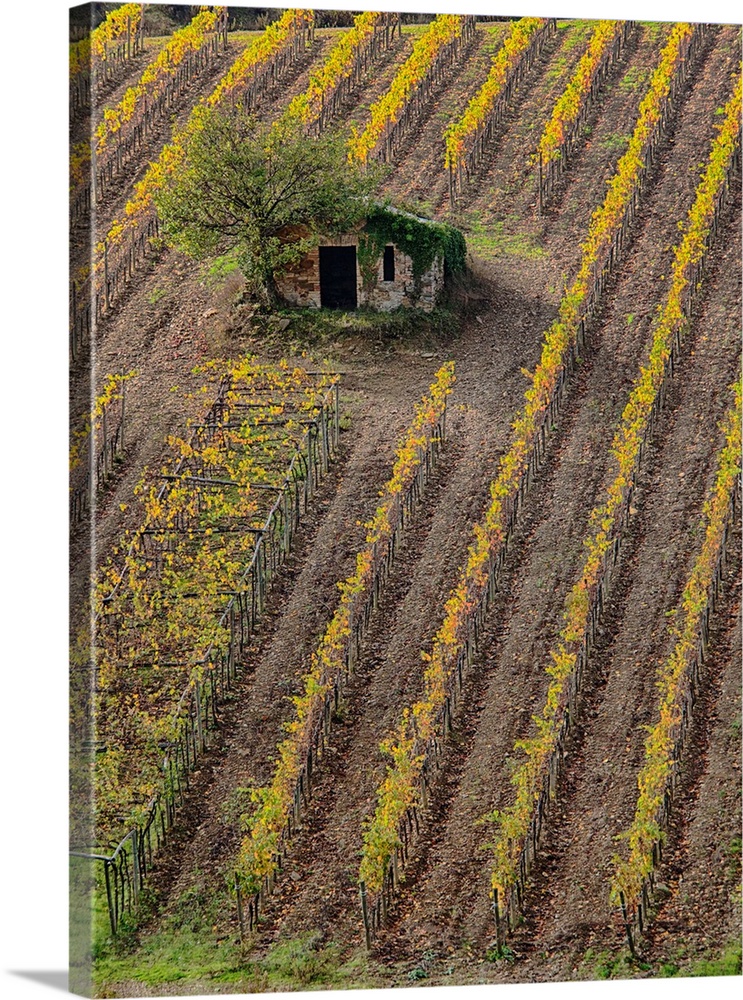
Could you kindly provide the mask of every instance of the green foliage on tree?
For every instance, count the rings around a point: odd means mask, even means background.
[[[204,108],[188,138],[186,162],[154,197],[168,240],[188,254],[202,259],[231,252],[257,296],[271,306],[277,302],[275,280],[317,244],[319,236],[347,231],[362,219],[367,209],[367,197],[377,182],[376,174],[348,164],[344,139],[339,134],[310,138],[294,124],[280,121],[270,127],[238,108],[230,114]]]

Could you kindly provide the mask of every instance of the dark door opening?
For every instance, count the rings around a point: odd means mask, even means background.
[[[357,309],[356,252],[355,246],[344,246],[326,247],[320,246],[319,251],[320,287],[321,306],[327,308],[353,310]]]
[[[395,269],[394,246],[389,245],[385,247],[383,259],[383,281],[390,282],[395,280]]]

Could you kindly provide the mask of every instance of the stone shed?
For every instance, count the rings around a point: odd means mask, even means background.
[[[387,206],[374,206],[351,232],[320,237],[317,245],[276,282],[279,294],[288,303],[297,307],[338,309],[350,311],[360,307],[388,311],[401,307],[416,307],[428,312],[434,308],[450,275],[464,269],[466,252],[464,237],[453,227]]]

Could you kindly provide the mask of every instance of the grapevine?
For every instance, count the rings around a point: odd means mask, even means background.
[[[89,103],[91,84],[94,89],[100,85],[101,80],[110,78],[115,68],[137,54],[142,48],[142,37],[141,33],[143,5],[138,3],[128,3],[112,11],[100,25],[80,41],[70,45],[69,68],[72,104],[77,106]]]
[[[369,62],[386,49],[394,36],[395,26],[400,27],[397,14],[366,12],[357,16],[351,29],[339,36],[323,65],[311,75],[307,90],[293,99],[284,114],[284,118],[299,120],[308,131],[314,128],[318,133],[322,131],[352,87],[358,83]]]
[[[397,73],[388,91],[372,105],[370,121],[360,135],[355,133],[349,143],[349,160],[366,163],[386,135],[385,147],[379,151],[380,158],[389,159],[398,123],[404,124],[403,116],[417,115],[423,102],[427,99],[432,85],[442,74],[443,70],[461,50],[461,45],[474,36],[474,17],[441,14],[436,17],[416,42],[409,57]]]
[[[292,62],[305,46],[305,38],[308,33],[312,40],[314,28],[314,14],[313,10],[289,9],[276,21],[271,23],[260,36],[249,44],[207,99],[207,105],[214,107],[228,99],[234,102],[239,96],[249,108],[253,106],[259,94],[267,88],[269,78],[279,76],[285,66]]]
[[[615,856],[610,895],[612,901],[622,909],[631,943],[630,918],[636,920],[641,932],[647,919],[646,890],[652,882],[668,817],[669,805],[679,767],[679,750],[684,738],[708,633],[709,618],[725,548],[727,528],[739,486],[741,467],[741,380],[733,386],[734,404],[723,421],[724,444],[719,454],[715,480],[705,505],[702,523],[704,541],[682,594],[680,606],[674,613],[674,647],[669,657],[659,670],[657,684],[658,691],[657,718],[645,741],[645,759],[637,778],[638,794],[634,817],[630,828],[620,836],[629,843],[628,857]]]
[[[252,791],[252,798],[257,807],[247,821],[247,834],[242,843],[238,861],[238,884],[253,896],[274,875],[279,864],[280,845],[286,828],[290,830],[298,799],[298,788],[308,754],[317,753],[317,740],[330,699],[339,682],[349,670],[358,641],[358,628],[378,586],[381,561],[389,550],[399,529],[406,497],[416,480],[433,438],[443,419],[447,400],[454,382],[454,363],[449,361],[439,369],[428,393],[417,406],[412,423],[396,450],[391,478],[382,490],[382,501],[369,524],[364,547],[357,555],[354,573],[339,585],[341,600],[313,655],[310,672],[303,679],[303,693],[294,698],[295,718],[285,726],[289,735],[278,747],[278,761],[271,784]]]
[[[156,475],[145,475],[136,491],[143,506],[142,526],[134,535],[123,537],[113,559],[102,569],[94,597],[97,620],[96,672],[99,732],[106,748],[97,761],[96,776],[100,795],[98,821],[102,838],[119,833],[122,816],[141,821],[150,798],[160,787],[161,742],[176,740],[184,723],[178,709],[180,693],[204,681],[215,668],[218,649],[231,645],[231,622],[221,614],[230,596],[251,590],[244,577],[268,513],[275,504],[286,505],[298,482],[308,474],[295,459],[328,392],[328,379],[316,380],[284,364],[270,370],[248,357],[222,370],[210,365],[210,378],[220,380],[216,400],[206,418],[191,427],[189,435],[169,437],[174,459]]]
[[[646,98],[641,102],[638,122],[628,150],[618,165],[605,200],[592,217],[577,277],[561,302],[558,318],[545,334],[541,357],[525,396],[525,405],[512,424],[513,442],[500,461],[499,472],[490,489],[491,501],[483,519],[474,527],[474,540],[458,581],[445,605],[443,622],[434,639],[432,653],[424,655],[424,696],[405,712],[395,732],[382,746],[393,762],[379,791],[376,810],[366,825],[359,879],[377,894],[387,889],[389,868],[402,846],[400,828],[425,789],[426,746],[435,745],[435,728],[451,702],[449,692],[469,650],[472,616],[482,614],[492,587],[495,567],[502,560],[516,512],[545,441],[546,429],[554,418],[557,396],[602,284],[601,275],[631,213],[652,143],[659,132],[658,125],[675,78],[674,73],[687,55],[693,32],[689,25],[676,25],[661,55]]]
[[[476,95],[472,98],[459,121],[450,124],[445,131],[445,166],[450,172],[450,189],[453,196],[455,188],[454,177],[460,187],[463,164],[468,156],[471,161],[471,169],[475,167],[474,156],[478,149],[481,155],[483,143],[489,135],[489,131],[502,114],[503,109],[524,70],[530,65],[543,42],[556,28],[556,22],[552,19],[525,17],[513,23],[493,61],[491,69],[485,82]]]
[[[93,64],[107,61],[109,45],[118,43],[125,37],[135,34],[139,28],[142,11],[142,5],[138,3],[130,3],[121,6],[109,13],[104,21],[88,36],[70,46],[69,72],[71,77],[88,70],[92,59]]]
[[[563,625],[557,645],[550,652],[550,664],[547,671],[551,679],[542,715],[536,718],[537,735],[517,743],[526,758],[511,777],[517,796],[510,808],[491,815],[498,828],[492,846],[495,860],[491,883],[498,902],[504,902],[507,914],[513,889],[523,874],[523,859],[529,839],[534,839],[535,808],[544,789],[554,787],[554,755],[566,729],[566,708],[573,703],[592,630],[597,592],[601,589],[608,562],[614,562],[622,525],[631,497],[635,475],[655,411],[660,404],[663,386],[683,329],[687,326],[691,300],[698,284],[699,268],[739,141],[741,88],[740,79],[726,108],[726,118],[712,146],[708,163],[687,218],[685,235],[675,250],[670,289],[654,323],[648,362],[642,368],[629,397],[611,447],[612,461],[617,466],[604,500],[590,515],[591,532],[583,544],[588,551],[579,578],[566,600]]]
[[[540,140],[538,148],[545,164],[559,157],[567,131],[577,118],[583,103],[593,84],[594,77],[604,57],[622,25],[621,21],[604,20],[598,22],[584,54],[579,62],[575,72],[556,104]]]
[[[541,136],[538,148],[540,167],[540,206],[546,189],[552,187],[557,169],[564,169],[565,161],[571,150],[579,129],[589,109],[610,66],[615,62],[628,38],[634,22],[620,21],[599,21],[586,50],[579,62],[575,72],[557,102]]]
[[[69,468],[71,476],[70,497],[70,518],[72,525],[80,520],[89,508],[92,481],[100,489],[113,468],[114,460],[122,455],[124,450],[125,383],[136,375],[136,370],[125,373],[105,376],[103,391],[96,397],[91,411],[71,435],[69,458]]]

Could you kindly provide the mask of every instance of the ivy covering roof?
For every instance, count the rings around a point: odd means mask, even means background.
[[[443,258],[448,271],[452,273],[464,272],[466,261],[466,244],[463,234],[453,226],[418,216],[388,204],[374,203],[366,213],[365,230],[368,243],[362,255],[378,261],[387,243],[393,243],[412,260],[414,277],[418,277],[431,267],[436,258]]]

